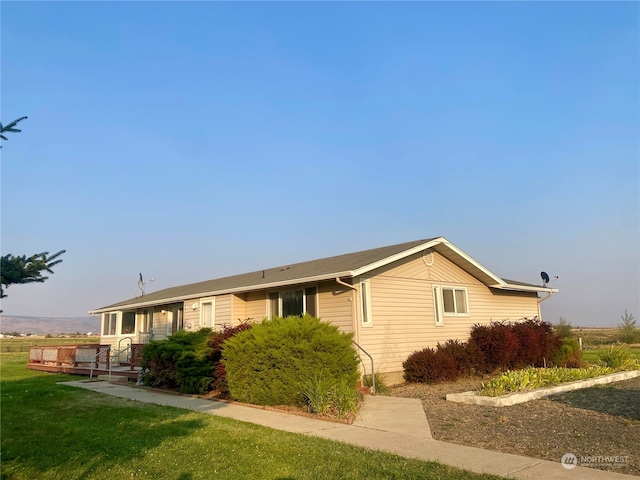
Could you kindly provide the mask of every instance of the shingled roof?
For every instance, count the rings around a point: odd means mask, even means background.
[[[506,281],[501,279],[455,247],[442,237],[435,237],[378,248],[272,268],[169,288],[109,305],[89,312],[93,314],[124,308],[133,308],[181,301],[191,298],[241,292],[299,284],[343,277],[347,278],[359,275],[384,265],[432,247],[446,256],[460,261],[455,262],[464,269],[477,271],[487,285],[498,288],[532,291],[544,291],[551,290],[533,285]]]

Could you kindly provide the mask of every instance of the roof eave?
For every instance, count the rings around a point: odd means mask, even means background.
[[[491,285],[489,286],[495,289],[515,291],[532,292],[539,292],[550,293],[554,294],[559,292],[559,289],[549,288],[548,287],[536,286],[516,285],[503,282],[499,284]]]
[[[89,311],[90,315],[110,312],[118,310],[129,310],[133,309],[173,303],[190,299],[227,294],[238,293],[258,290],[275,288],[290,285],[295,285],[333,279],[337,277],[353,277],[353,272],[346,271],[332,273],[309,277],[286,280],[264,284],[258,284],[227,289],[216,290],[165,298],[149,301],[142,301],[144,297],[142,297],[140,302],[128,304],[117,304]]]

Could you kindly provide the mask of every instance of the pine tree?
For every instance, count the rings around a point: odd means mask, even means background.
[[[43,282],[50,277],[43,275],[44,271],[53,274],[52,267],[62,262],[62,259],[58,258],[67,250],[62,250],[49,257],[49,252],[44,252],[27,257],[26,255],[18,256],[10,254],[5,255],[0,258],[0,298],[6,298],[4,290],[11,285],[39,282]],[[15,126],[20,122],[28,118],[27,116],[23,116],[3,126],[0,121],[0,139],[4,140],[8,140],[4,133],[18,133],[22,131]]]
[[[58,258],[66,251],[62,250],[49,257],[49,252],[44,252],[26,257],[26,255],[18,256],[14,256],[10,254],[5,255],[0,258],[0,298],[6,297],[3,290],[10,285],[39,282],[43,282],[49,278],[48,276],[43,276],[44,271],[53,274],[52,267],[62,262],[62,259]]]
[[[18,133],[22,130],[15,128],[18,123],[28,118],[27,116],[23,116],[11,122],[4,127],[0,121],[0,139],[7,141],[8,139],[4,134],[9,132],[14,133]],[[2,148],[1,144],[0,148]]]

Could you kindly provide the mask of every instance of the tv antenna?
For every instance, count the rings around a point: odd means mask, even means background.
[[[139,278],[137,284],[138,284],[139,294],[135,297],[141,297],[145,295],[145,293],[144,286],[148,283],[154,282],[154,278],[152,278],[146,282],[143,279],[142,273],[139,273]]]
[[[541,277],[543,282],[543,287],[547,287],[547,284],[551,281],[549,276],[546,272],[542,271],[540,274]],[[557,280],[559,277],[554,275],[553,280]]]

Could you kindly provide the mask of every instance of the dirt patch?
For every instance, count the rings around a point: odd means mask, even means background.
[[[624,381],[560,394],[525,403],[506,407],[488,407],[447,402],[444,397],[448,393],[457,393],[478,389],[483,379],[464,379],[454,382],[435,385],[409,384],[394,387],[391,395],[421,399],[434,439],[558,462],[565,453],[572,453],[579,458],[602,456],[626,457],[626,462],[611,462],[593,467],[627,474],[640,475],[640,383],[640,377]],[[595,466],[586,463],[582,466]]]

